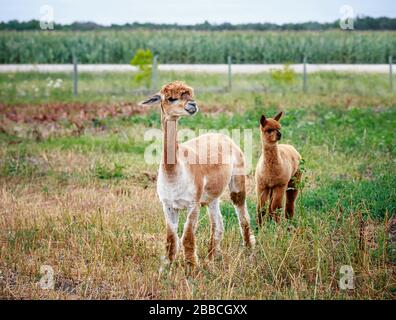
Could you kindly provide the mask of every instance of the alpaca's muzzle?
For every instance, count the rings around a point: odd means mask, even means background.
[[[189,101],[185,107],[185,110],[191,115],[195,114],[196,113],[198,109],[196,103],[194,101],[190,101],[190,103]]]

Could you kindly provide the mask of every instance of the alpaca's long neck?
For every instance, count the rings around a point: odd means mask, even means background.
[[[163,117],[162,121],[163,137],[162,163],[162,167],[167,174],[171,175],[175,173],[177,164],[177,153],[178,149],[177,136],[177,120],[168,120]]]
[[[262,148],[262,149],[264,157],[264,165],[268,167],[272,167],[275,166],[280,165],[281,161],[277,143],[273,144],[265,144],[263,141]]]

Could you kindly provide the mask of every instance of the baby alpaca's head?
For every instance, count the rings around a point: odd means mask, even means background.
[[[273,118],[266,118],[265,115],[262,115],[260,121],[260,129],[262,141],[266,144],[274,144],[278,142],[281,138],[281,131],[280,133],[281,126],[279,122],[279,121],[283,114],[282,110]]]

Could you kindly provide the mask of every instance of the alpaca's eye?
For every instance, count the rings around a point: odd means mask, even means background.
[[[175,98],[169,98],[168,101],[172,103],[177,101],[179,99]]]
[[[275,130],[273,129],[268,129],[267,132],[269,133],[271,133]]]

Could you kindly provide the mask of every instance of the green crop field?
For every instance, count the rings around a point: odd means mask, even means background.
[[[128,63],[139,48],[149,48],[154,53],[159,55],[160,63],[225,63],[229,54],[235,63],[299,63],[306,54],[310,63],[387,63],[389,54],[396,57],[396,33],[383,31],[373,32],[351,32],[335,31],[313,32],[273,32],[235,31],[199,32],[169,30],[167,31],[95,31],[79,32],[57,31],[30,31],[20,32],[4,31],[0,32],[0,63],[71,63],[74,49],[80,63]]]
[[[136,104],[145,96],[132,93],[135,85],[131,74],[80,74],[78,97],[72,95],[71,74],[16,73],[0,75],[0,298],[143,299],[396,299],[396,134],[396,92],[390,92],[387,75],[371,74],[317,73],[309,76],[307,93],[302,93],[300,77],[287,84],[278,84],[267,74],[234,76],[235,91],[204,91],[208,87],[221,87],[227,84],[226,76],[205,74],[160,73],[158,83],[163,84],[176,79],[183,80],[196,88],[196,99],[201,111],[197,115],[180,121],[180,128],[216,130],[227,129],[252,130],[253,167],[260,153],[259,120],[262,113],[272,117],[278,109],[286,111],[282,122],[283,142],[293,144],[304,157],[304,188],[297,201],[296,214],[292,221],[267,221],[261,230],[255,230],[255,195],[252,169],[248,177],[248,207],[257,241],[255,249],[249,253],[241,244],[238,223],[227,194],[222,198],[221,209],[225,225],[221,259],[210,261],[206,258],[210,228],[205,208],[201,210],[197,239],[199,265],[193,273],[186,273],[182,256],[171,267],[163,264],[166,233],[162,209],[156,194],[157,165],[144,162],[144,152],[151,142],[144,139],[145,130],[161,127],[158,107],[142,108]],[[9,33],[1,33],[3,46],[5,37],[16,44],[13,59],[44,61],[48,59],[68,59],[68,45],[80,38],[91,39],[91,49],[85,41],[78,42],[90,62],[127,61],[129,49],[105,51],[118,46],[101,46],[98,33],[81,33],[69,38],[62,32],[59,36],[22,33],[12,38]],[[49,265],[54,269],[55,290],[42,290],[39,285],[41,265]],[[355,273],[355,289],[340,290],[340,267],[351,265]],[[384,51],[395,43],[392,33],[378,33],[384,47],[369,56],[380,60]],[[18,49],[24,36],[28,43],[45,42],[43,52]],[[165,48],[173,44],[165,39],[158,43],[153,35],[142,33],[153,46]],[[348,34],[326,33],[327,37],[340,44],[347,40]],[[123,46],[129,43],[107,34],[100,40]],[[196,33],[188,41],[205,41],[206,34]],[[184,51],[186,61],[198,52],[175,50],[179,55]],[[202,59],[218,59],[217,54],[207,56],[201,48]],[[222,43],[212,40],[214,48],[223,52]],[[288,57],[287,43],[277,51]],[[356,34],[353,41],[366,41],[363,34]],[[366,52],[362,48],[360,59],[364,59]],[[298,41],[289,34],[288,42]],[[223,35],[238,38],[237,33]],[[131,34],[123,31],[124,40]],[[18,52],[27,56],[17,58]],[[180,60],[177,55],[168,59]]]

